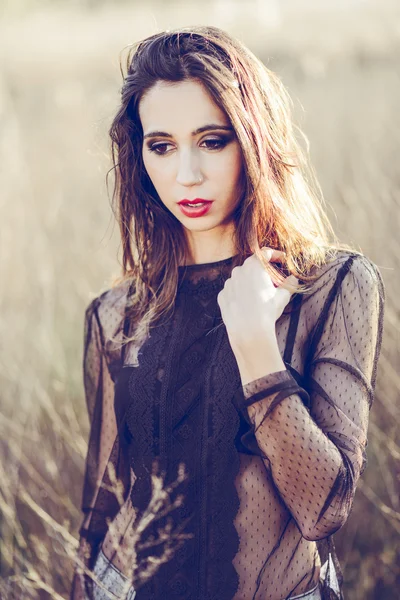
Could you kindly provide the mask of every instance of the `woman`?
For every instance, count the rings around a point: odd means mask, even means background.
[[[342,599],[342,575],[331,536],[347,521],[358,481],[366,465],[367,428],[381,343],[384,293],[381,278],[374,264],[362,255],[337,243],[310,183],[310,170],[294,135],[289,98],[279,79],[240,43],[215,27],[195,27],[160,33],[143,40],[129,52],[120,108],[111,126],[115,172],[115,197],[123,247],[123,277],[88,305],[85,324],[84,381],[91,426],[82,508],[84,513],[72,599],[96,598],[223,600]]]

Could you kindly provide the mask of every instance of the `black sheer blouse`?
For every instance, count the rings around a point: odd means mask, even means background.
[[[243,385],[216,299],[231,271],[233,257],[213,263],[179,267],[179,286],[173,311],[152,331],[140,348],[130,343],[122,348],[109,338],[133,331],[124,311],[133,284],[126,281],[96,297],[86,309],[84,353],[84,385],[91,426],[82,503],[84,517],[71,600],[91,598],[90,579],[83,572],[92,567],[100,547],[113,564],[128,576],[123,550],[137,545],[136,569],[131,578],[137,592],[136,600],[281,600],[312,590],[320,580],[323,598],[343,600],[342,585],[343,579],[332,536],[349,517],[358,480],[366,465],[367,430],[382,336],[384,289],[377,267],[363,255],[341,252],[322,268],[310,294],[295,294],[276,324],[277,339],[286,368]],[[152,489],[152,472],[163,474],[166,487],[176,481],[183,463],[187,477],[170,490],[171,503],[181,494],[184,502],[152,521],[138,534],[137,524],[147,518]],[[168,561],[156,568],[148,556],[170,556]],[[170,532],[176,546],[159,536],[159,529]],[[178,543],[175,532],[189,534]]]

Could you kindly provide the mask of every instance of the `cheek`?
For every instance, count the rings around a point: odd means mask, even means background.
[[[226,190],[229,198],[229,204],[233,203],[236,206],[241,199],[243,190],[243,185],[244,163],[240,147],[231,154],[229,162],[229,170],[226,172],[225,177]]]
[[[235,166],[238,173],[242,170],[244,163],[242,153],[242,151],[240,146],[237,142],[234,147],[234,153],[233,161],[235,164]]]
[[[243,161],[241,152],[240,148],[234,147],[232,149],[226,157],[224,166],[224,170],[227,182],[229,181],[230,186],[236,186],[241,177],[241,175],[243,168]]]
[[[143,164],[147,173],[153,184],[156,189],[162,186],[162,182],[167,178],[168,170],[168,165],[164,162],[160,160],[156,157],[150,156],[147,153],[143,155]]]
[[[219,160],[215,161],[215,166],[219,171],[223,171],[225,175],[228,175],[230,180],[236,179],[239,175],[241,171],[242,165],[242,159],[240,147],[232,146],[223,153],[221,153]]]

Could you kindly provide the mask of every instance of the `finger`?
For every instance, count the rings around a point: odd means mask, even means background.
[[[281,287],[277,287],[275,294],[275,302],[277,313],[276,318],[278,319],[282,314],[286,306],[290,301],[291,295],[290,291]]]
[[[285,260],[286,254],[285,252],[274,249],[267,247],[263,247],[262,250],[263,253],[269,262],[282,262]]]
[[[284,262],[286,259],[286,254],[285,252],[274,249],[272,251],[272,255],[270,261],[271,262]]]
[[[299,280],[293,275],[289,275],[291,276],[286,277],[282,284],[278,287],[288,289],[292,294],[296,292],[299,284]]]
[[[262,249],[261,247],[261,251],[268,262],[269,261],[270,261],[273,255],[273,249],[272,249],[268,247],[263,247]]]
[[[292,275],[287,277],[281,286],[277,287],[275,293],[275,300],[279,319],[284,309],[289,302],[293,294],[296,290],[298,283],[297,278]]]

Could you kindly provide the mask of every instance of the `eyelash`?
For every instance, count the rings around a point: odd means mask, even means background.
[[[212,148],[207,148],[210,150],[219,150],[225,147],[230,140],[222,138],[217,139],[215,138],[213,139],[207,139],[202,142],[203,143],[211,142],[217,145]],[[167,142],[160,143],[150,144],[148,146],[149,151],[154,153],[160,156],[166,155],[168,151],[163,152],[159,152],[158,149],[166,146],[171,145]]]

